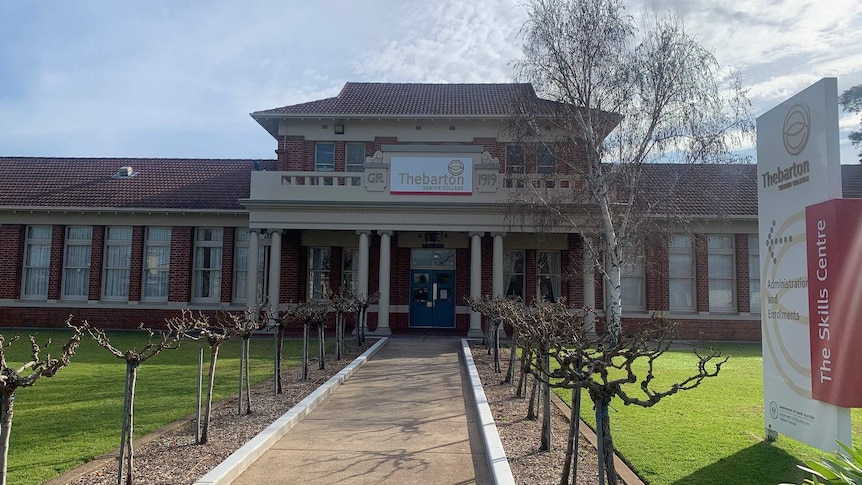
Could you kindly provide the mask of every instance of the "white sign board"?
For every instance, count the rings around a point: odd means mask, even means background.
[[[764,413],[767,432],[784,434],[824,450],[835,450],[835,440],[851,443],[850,410],[812,399],[812,375],[810,351],[808,283],[805,214],[806,206],[842,196],[838,134],[837,79],[825,78],[757,118],[757,159],[761,280],[761,311],[764,385]]]
[[[473,158],[443,157],[393,157],[390,161],[390,193],[414,195],[420,194],[441,195],[472,195]]]

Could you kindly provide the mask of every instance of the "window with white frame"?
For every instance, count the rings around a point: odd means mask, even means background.
[[[554,149],[547,145],[542,144],[538,146],[537,153],[537,172],[541,174],[550,175],[554,174],[556,171],[556,155]]]
[[[330,285],[329,281],[331,265],[331,248],[327,247],[317,248],[313,247],[309,248],[308,269],[308,299],[325,299],[330,292]]]
[[[365,156],[365,143],[347,143],[345,146],[345,171],[350,172],[360,172],[364,170]]]
[[[750,311],[753,313],[760,313],[761,309],[761,283],[760,274],[759,239],[759,235],[749,235],[748,239],[749,259],[749,280],[750,302]]]
[[[168,301],[168,290],[170,263],[170,250],[172,231],[171,227],[146,227],[143,268],[143,299],[151,301]]]
[[[696,310],[693,240],[690,235],[682,234],[672,235],[669,245],[669,303],[671,311],[692,312]]]
[[[558,251],[538,251],[536,264],[537,282],[537,295],[539,299],[551,302],[556,302],[561,295],[561,253]]]
[[[734,240],[733,235],[708,235],[708,262],[709,284],[709,311],[724,312],[735,310],[734,284],[735,280],[734,247]]]
[[[222,256],[222,237],[223,233],[221,228],[197,228],[195,232],[194,260],[192,298],[196,301],[203,301],[216,302],[220,300]]]
[[[315,171],[321,171],[332,172],[335,168],[335,143],[317,143],[315,146]]]
[[[102,298],[108,300],[127,300],[129,295],[129,284],[132,238],[132,228],[127,226],[121,227],[107,227],[105,237],[105,247],[103,269],[103,281]]]
[[[28,226],[26,230],[24,263],[22,291],[22,299],[46,299],[48,291],[48,281],[52,231],[52,226]]]
[[[353,292],[357,291],[358,262],[359,258],[358,248],[343,248],[342,253],[342,289],[349,290]]]
[[[525,268],[525,252],[522,250],[510,250],[504,252],[503,265],[504,295],[508,298],[524,300]]]
[[[645,280],[644,257],[643,252],[627,246],[620,247],[622,256],[621,267],[621,287],[623,308],[630,310],[646,310],[645,297]]]
[[[71,226],[66,228],[65,252],[62,288],[62,298],[67,299],[87,299],[89,291],[89,275],[91,252],[92,227],[86,226]]]
[[[235,231],[234,248],[233,289],[232,302],[245,302],[247,299],[247,293],[249,254],[250,229],[246,228],[237,228]]]

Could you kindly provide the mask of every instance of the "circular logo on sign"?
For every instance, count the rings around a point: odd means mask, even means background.
[[[784,147],[789,154],[794,156],[800,154],[806,147],[810,132],[810,127],[811,120],[809,107],[804,103],[800,103],[792,106],[788,111],[785,118],[783,128],[783,135]]]
[[[776,402],[775,401],[771,401],[769,405],[769,410],[770,414],[773,419],[778,419],[779,413],[779,408]]]
[[[453,176],[460,176],[464,171],[464,163],[460,160],[451,160],[448,166],[449,173]]]

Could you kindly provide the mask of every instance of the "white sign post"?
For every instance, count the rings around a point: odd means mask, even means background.
[[[761,280],[761,309],[764,387],[764,409],[767,437],[773,439],[779,434],[784,434],[824,450],[835,450],[835,439],[849,444],[851,439],[850,410],[812,399],[812,376],[810,346],[805,210],[807,206],[842,196],[838,133],[837,79],[825,78],[757,118],[757,159]]]

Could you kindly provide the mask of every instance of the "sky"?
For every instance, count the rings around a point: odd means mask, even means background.
[[[250,112],[335,96],[346,81],[479,83],[514,81],[512,62],[521,56],[519,30],[525,18],[523,0],[234,0],[152,0],[142,1],[92,0],[0,0],[0,156],[211,158],[274,159],[275,140],[249,116]],[[722,65],[739,72],[757,116],[824,76],[837,76],[839,92],[862,82],[862,14],[857,0],[666,0],[657,6],[677,13],[687,30],[713,51]],[[858,156],[847,140],[848,131],[858,128],[859,115],[840,114],[842,163],[856,163]],[[639,16],[648,0],[626,0],[629,13]]]

